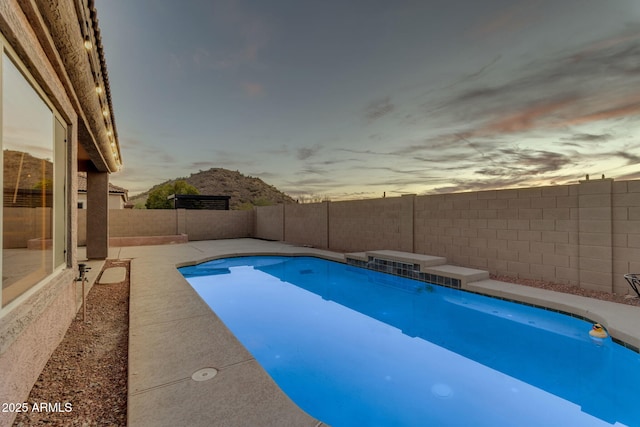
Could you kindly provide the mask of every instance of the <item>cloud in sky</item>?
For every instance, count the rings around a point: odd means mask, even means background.
[[[504,9],[500,10],[490,16],[486,17],[471,29],[468,33],[470,38],[485,37],[497,35],[502,36],[509,33],[520,30],[533,24],[539,9],[539,1],[519,1]]]
[[[322,150],[322,146],[318,144],[316,144],[310,147],[301,147],[297,149],[296,158],[299,160],[306,160],[314,156],[321,150]]]
[[[365,117],[371,122],[379,119],[389,114],[394,111],[394,106],[389,96],[386,97],[378,100],[371,101],[366,107],[365,110]]]
[[[495,0],[451,5],[445,2],[436,10],[423,1],[389,5],[365,3],[321,2],[312,6],[274,0],[269,6],[249,0],[225,0],[214,2],[189,2],[177,8],[165,1],[175,23],[188,22],[165,48],[121,46],[109,48],[109,32],[118,27],[120,13],[102,21],[116,112],[149,134],[138,143],[126,144],[132,129],[119,125],[125,168],[136,168],[136,162],[188,174],[189,168],[228,167],[270,178],[271,183],[289,192],[307,191],[331,196],[418,193],[574,182],[586,173],[628,176],[637,176],[640,123],[640,9],[629,0],[606,3],[590,0],[553,2],[520,0],[509,4]],[[132,120],[148,109],[118,104],[130,94],[119,88],[138,88],[127,79],[136,74],[120,67],[135,65],[139,51],[163,52],[173,80],[152,82],[161,92],[185,94],[162,114],[149,113],[150,121]],[[156,138],[149,130],[159,126],[170,130],[180,138],[179,151],[174,138]],[[121,0],[101,0],[97,7],[148,8]],[[149,95],[139,93],[134,99],[149,99],[149,112],[166,104]],[[162,40],[160,24],[152,40]],[[152,18],[141,29],[154,30]]]
[[[581,133],[575,134],[570,136],[562,137],[562,140],[570,141],[589,142],[593,141],[597,142],[602,141],[606,141],[612,138],[612,135],[608,134],[596,134]]]
[[[243,84],[243,88],[245,93],[249,96],[254,97],[259,96],[264,94],[264,88],[262,84],[254,82],[248,82]]]
[[[441,110],[450,113],[458,111],[460,116],[484,121],[484,130],[498,132],[520,132],[534,128],[578,124],[637,114],[640,100],[640,86],[631,84],[640,82],[640,34],[618,38],[616,43],[609,43],[607,48],[580,50],[580,54],[569,52],[529,62],[514,79],[508,79],[497,85],[475,84],[454,95],[441,106]]]
[[[483,85],[479,81],[450,95],[438,109],[438,117],[448,116],[461,123],[456,131],[425,139],[420,143],[407,144],[385,154],[392,155],[413,155],[415,159],[431,163],[468,165],[469,161],[486,163],[482,167],[470,169],[490,186],[503,181],[487,180],[481,176],[499,176],[515,185],[521,182],[528,182],[532,176],[550,176],[581,165],[586,166],[597,161],[596,157],[582,154],[594,148],[585,143],[603,143],[620,138],[610,132],[611,120],[632,120],[637,130],[640,113],[640,99],[636,88],[640,87],[640,73],[634,60],[629,60],[630,55],[639,60],[640,37],[617,37],[614,42],[598,44],[599,48],[580,50],[579,59],[571,52],[549,58],[547,62],[538,60],[513,79],[508,79],[497,85]],[[624,156],[628,163],[636,157],[618,152],[598,153],[611,161]],[[528,148],[516,148],[523,137],[528,141]],[[446,188],[463,190],[469,187],[461,183]],[[591,126],[590,132],[575,132],[571,129],[584,129]],[[593,126],[597,126],[606,132],[592,132]],[[540,144],[544,149],[531,149]],[[374,154],[371,150],[360,153]],[[548,144],[555,139],[558,144]],[[564,147],[573,149],[569,153]]]
[[[475,173],[483,175],[494,176],[509,177],[513,178],[524,175],[529,177],[544,174],[550,172],[555,172],[572,163],[571,157],[562,153],[524,149],[498,149],[500,156],[496,156],[497,160],[490,161],[489,165],[476,170]]]
[[[221,32],[220,36],[226,38],[230,41],[216,58],[213,64],[215,68],[226,69],[235,69],[241,66],[254,63],[259,60],[259,52],[268,45],[270,38],[270,30],[264,18],[242,2],[233,0],[221,0],[207,4],[210,24],[219,28]]]
[[[566,109],[576,103],[577,97],[573,96],[567,96],[563,98],[556,100],[551,99],[538,102],[530,106],[523,106],[520,110],[513,113],[506,113],[502,116],[490,121],[484,126],[471,132],[471,136],[476,136],[523,132],[542,127],[546,128],[557,125],[558,120],[566,113]]]
[[[626,163],[629,165],[640,165],[640,156],[637,155],[629,152],[617,151],[616,155],[625,159],[629,162]],[[634,148],[638,149],[638,146]]]

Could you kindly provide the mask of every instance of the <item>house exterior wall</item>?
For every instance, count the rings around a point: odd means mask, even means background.
[[[69,268],[49,280],[34,293],[26,296],[8,312],[4,313],[0,321],[0,370],[2,374],[0,381],[0,402],[26,402],[31,389],[51,355],[63,338],[78,308],[75,301],[76,294],[81,295],[81,291],[76,291],[75,273]],[[0,425],[11,425],[16,413],[1,412],[0,417]]]
[[[111,209],[124,209],[125,205],[124,198],[119,194],[109,194],[108,201],[108,207],[111,211]],[[87,209],[87,197],[86,193],[79,193],[77,199],[78,206],[82,204],[81,209]]]
[[[66,231],[67,256],[63,265],[8,304],[0,308],[0,402],[25,402],[33,385],[52,353],[63,337],[78,307],[75,301],[74,267],[77,263],[75,249],[68,246],[73,235],[73,218],[70,207],[75,201],[73,182],[66,178],[69,197],[65,200],[68,227]],[[78,143],[74,127],[77,123],[77,116],[44,50],[39,44],[26,16],[15,1],[0,2],[0,31],[7,40],[19,59],[33,75],[31,76],[48,94],[49,98],[68,127],[68,140],[71,147]],[[30,234],[24,231],[34,231],[39,235],[51,234],[41,231],[42,223],[35,218],[48,217],[36,211],[50,208],[4,208],[3,220],[12,218],[20,222],[22,233],[7,233],[7,238],[3,240],[3,250],[17,250],[26,251]],[[67,152],[67,170],[75,171],[75,150],[71,149]],[[16,413],[1,412],[0,425],[11,425]],[[51,229],[50,218],[44,226]]]
[[[79,209],[86,209],[87,207],[87,196],[86,192],[82,192],[84,193],[79,193],[77,197],[77,205]]]
[[[76,217],[77,230],[76,237],[76,241],[74,242],[74,246],[86,246],[86,221],[87,217],[86,213],[87,213],[86,209],[77,209],[75,213]],[[114,217],[110,214],[110,218]]]
[[[124,209],[125,202],[122,196],[118,194],[109,194],[108,199],[108,208],[109,210],[118,209]]]
[[[53,218],[65,217],[63,228],[66,250],[60,262],[51,273],[6,304],[0,304],[0,402],[25,402],[33,385],[50,356],[62,339],[79,307],[79,293],[75,279],[77,272],[77,182],[78,149],[80,134],[87,136],[86,124],[80,124],[78,112],[83,110],[70,76],[92,79],[90,70],[69,70],[65,65],[82,63],[83,46],[76,6],[81,3],[67,0],[56,2],[7,0],[0,2],[0,45],[20,67],[28,83],[35,88],[52,111],[52,118],[60,123],[60,146],[56,138],[54,147],[64,152],[66,159],[55,165],[66,165],[64,208],[54,213]],[[71,46],[77,57],[72,60],[59,52],[55,44],[59,39],[52,35],[48,20],[51,16],[57,24],[66,24],[80,44]],[[42,223],[31,219],[37,209],[28,211],[17,208],[8,208],[2,210],[3,216],[17,218],[22,228],[42,227]],[[12,251],[28,251],[26,233],[4,239]],[[0,425],[11,425],[16,413],[0,412]],[[87,87],[91,88],[95,97],[95,83],[90,82]],[[90,146],[93,142],[83,139],[82,145]],[[71,38],[62,43],[72,43],[77,40]],[[102,116],[99,108],[94,116]],[[48,222],[45,226],[53,228]]]
[[[86,231],[87,237],[86,254],[88,259],[106,259],[108,255],[109,241],[109,178],[108,173],[104,172],[87,171],[87,210]]]

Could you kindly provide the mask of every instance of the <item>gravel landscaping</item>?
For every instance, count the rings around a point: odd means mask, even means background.
[[[635,294],[631,288],[628,289],[629,294],[625,295],[618,295],[605,292],[589,290],[566,284],[551,283],[539,280],[521,279],[510,277],[494,275],[491,275],[491,279],[539,288],[560,292],[572,294],[587,297],[629,305],[640,306],[640,300]]]
[[[103,268],[123,266],[127,268],[126,281],[113,284],[94,284],[87,297],[86,322],[82,318],[84,312],[80,309],[59,346],[55,350],[32,389],[27,401],[31,407],[38,402],[60,403],[61,411],[26,412],[18,414],[13,426],[126,426],[127,392],[127,372],[129,289],[129,261],[108,260]]]

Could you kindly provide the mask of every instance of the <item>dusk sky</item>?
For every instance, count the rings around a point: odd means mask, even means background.
[[[575,183],[586,175],[640,180],[640,0],[423,0],[419,1],[341,0],[308,1],[302,0],[95,0],[97,8],[124,168],[110,180],[135,195],[165,180],[220,166],[258,177],[296,198],[310,195],[335,200],[433,193]]]

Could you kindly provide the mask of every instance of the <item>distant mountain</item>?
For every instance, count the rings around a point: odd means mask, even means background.
[[[216,195],[231,196],[230,203],[230,209],[249,209],[253,206],[262,206],[295,201],[292,198],[275,187],[266,183],[259,178],[244,175],[237,171],[233,171],[221,168],[213,168],[208,170],[192,174],[188,177],[177,178],[169,180],[154,186],[144,193],[130,197],[130,202],[137,206],[143,206],[150,192],[163,185],[182,180],[197,188],[201,195]]]
[[[26,152],[16,151],[7,149],[3,151],[3,184],[4,188],[9,190],[14,188],[29,189],[33,189],[42,184],[44,179],[53,179],[53,165],[50,159],[44,159],[33,156]]]

